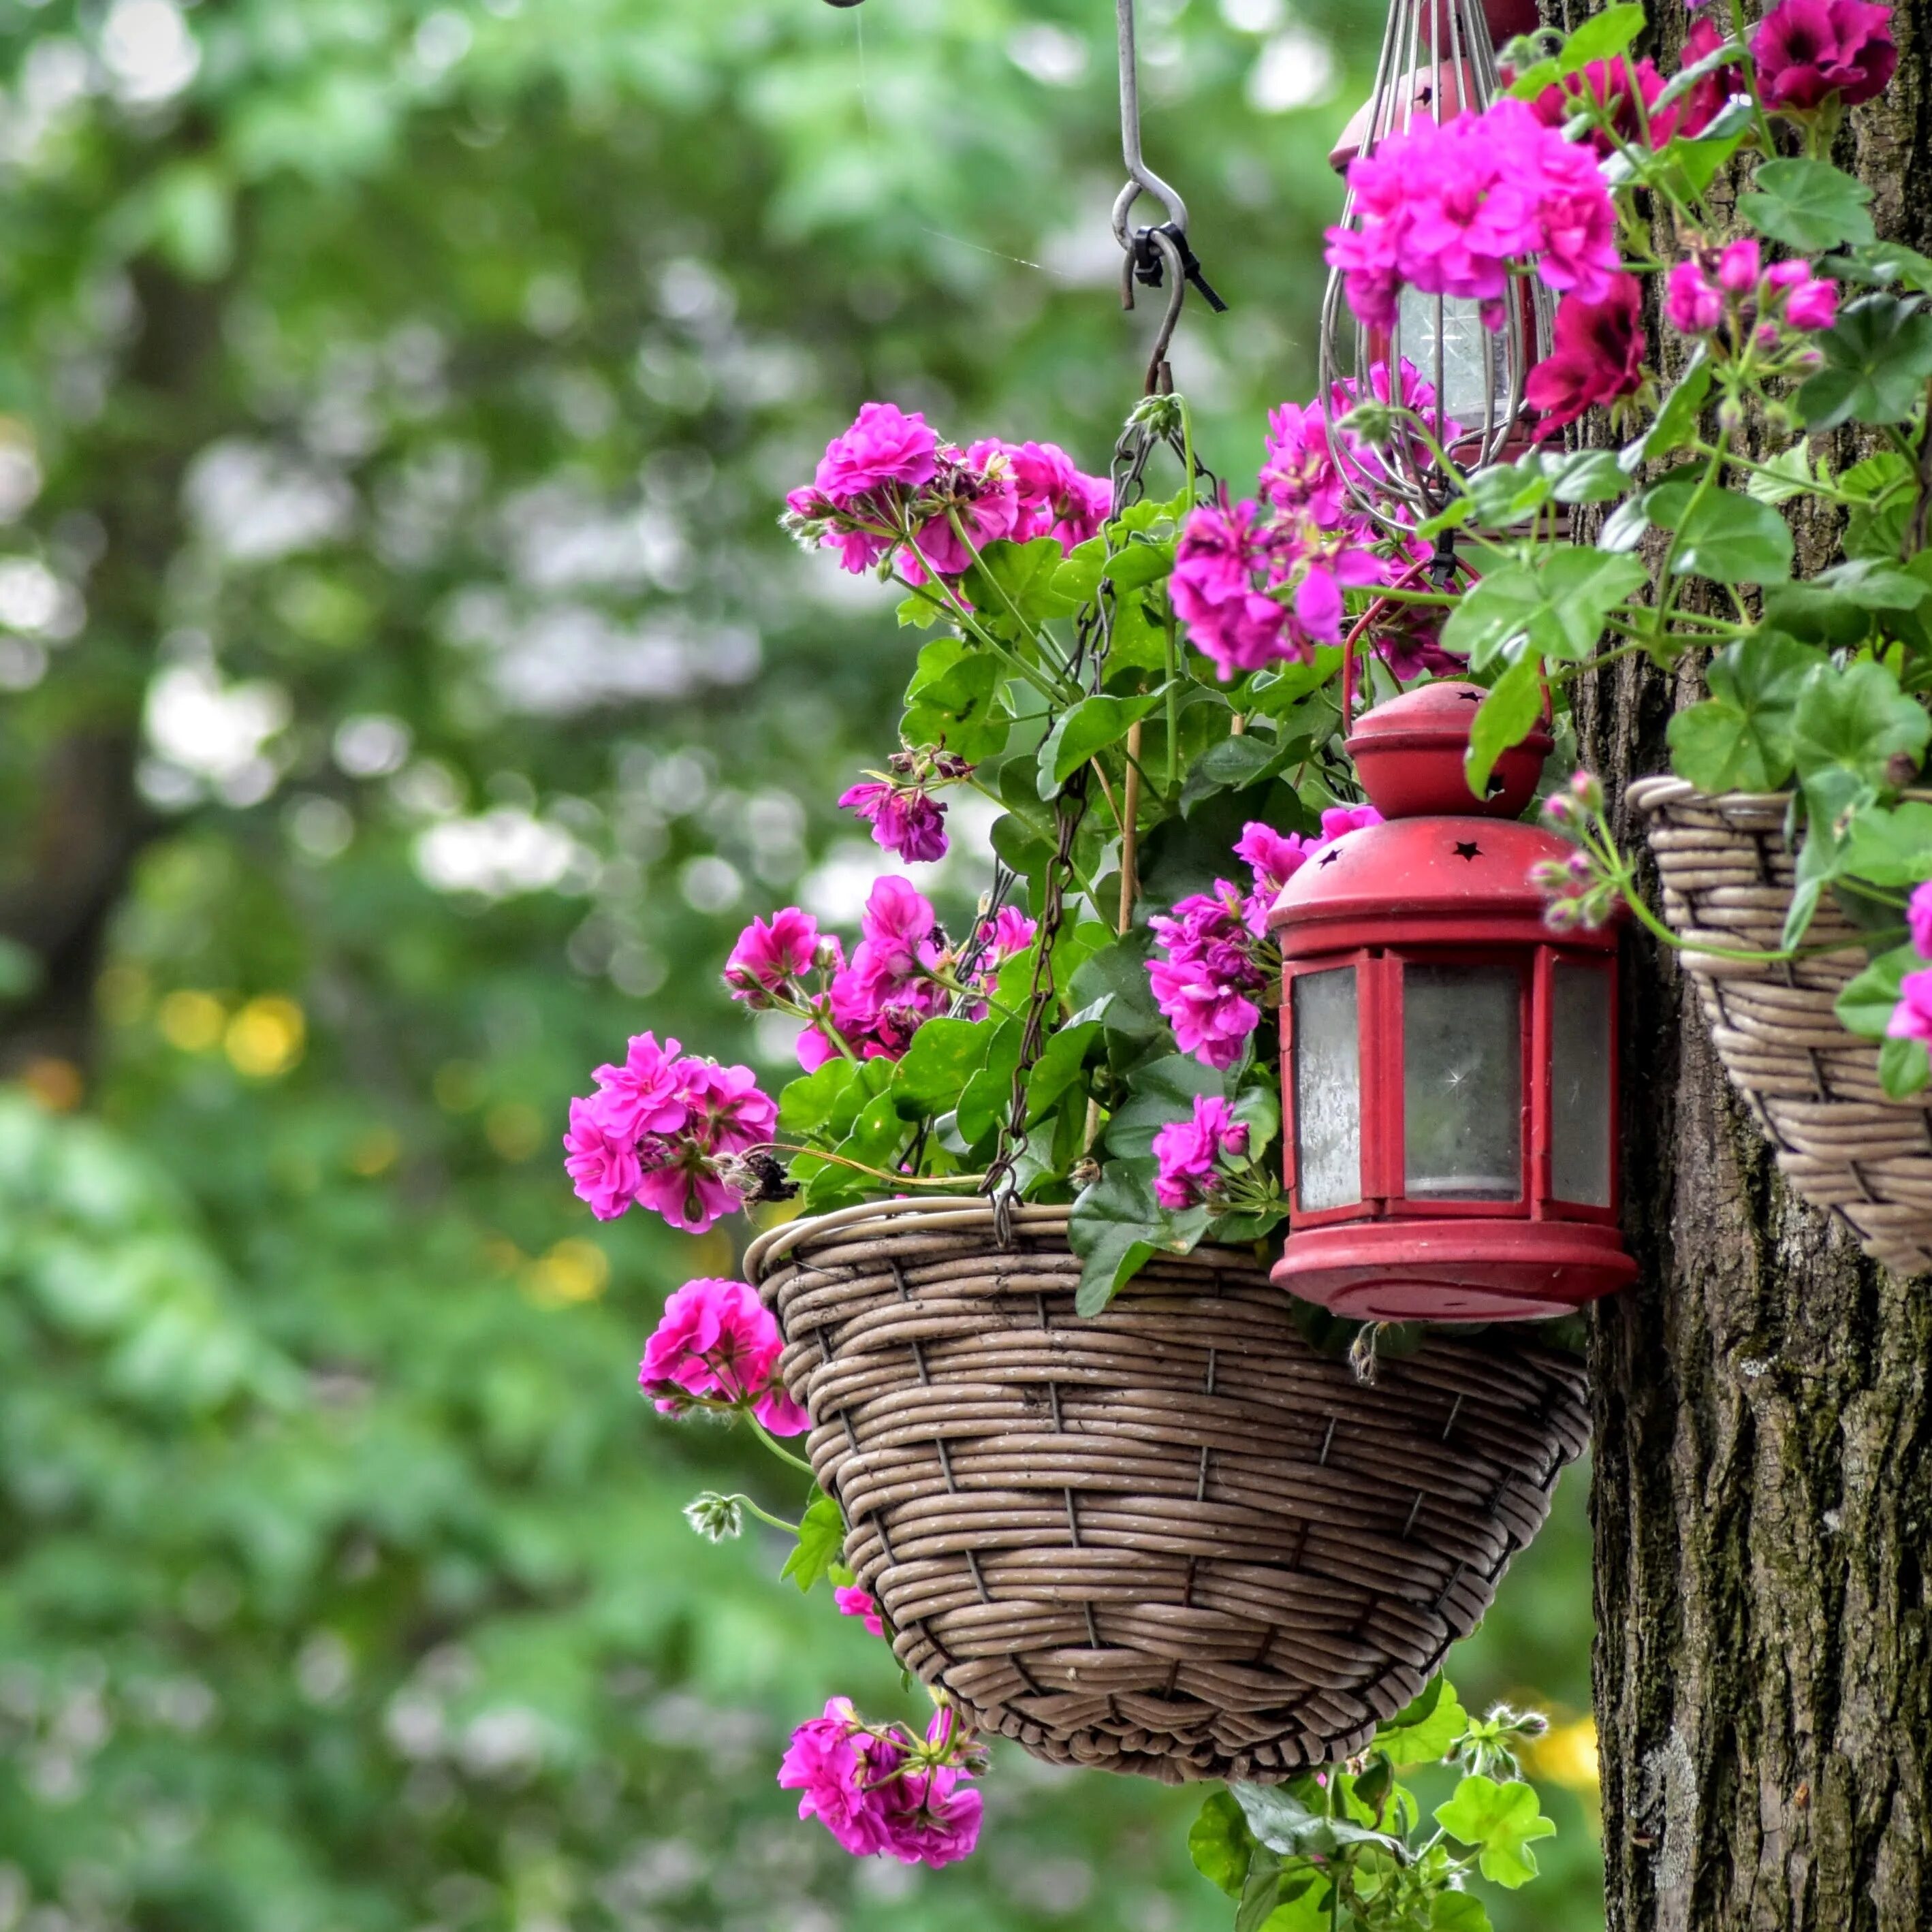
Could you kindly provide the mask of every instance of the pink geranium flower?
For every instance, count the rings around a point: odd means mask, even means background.
[[[686,1283],[668,1298],[659,1325],[647,1342],[640,1370],[640,1385],[664,1414],[682,1414],[694,1400],[746,1408],[773,1435],[796,1436],[810,1426],[804,1411],[787,1395],[776,1375],[783,1341],[776,1321],[748,1284],[734,1280],[703,1277]]]
[[[885,850],[896,852],[909,862],[933,862],[944,856],[949,847],[945,828],[946,806],[920,786],[902,787],[883,781],[870,781],[853,786],[840,796],[837,804],[872,824],[874,842]]]
[[[653,1034],[647,1031],[630,1040],[623,1063],[598,1066],[592,1076],[600,1090],[600,1118],[612,1133],[634,1140],[640,1135],[672,1133],[683,1126],[688,1109],[683,1092],[686,1062],[680,1058],[679,1042],[670,1039],[660,1044]]]
[[[572,1099],[569,1106],[569,1126],[563,1142],[566,1154],[565,1166],[578,1196],[588,1203],[598,1220],[614,1220],[623,1214],[635,1199],[643,1178],[634,1136],[612,1132],[605,1114],[603,1095],[591,1099]]]
[[[1154,1192],[1161,1206],[1178,1212],[1202,1204],[1217,1190],[1221,1156],[1238,1157],[1246,1152],[1250,1132],[1246,1124],[1234,1121],[1227,1101],[1215,1096],[1198,1096],[1194,1099],[1191,1119],[1163,1126],[1154,1136],[1151,1150],[1158,1166]]]
[[[1646,57],[1631,66],[1621,56],[1588,63],[1580,73],[1570,74],[1542,91],[1531,104],[1538,121],[1560,133],[1580,112],[1586,95],[1608,111],[1612,131],[1593,126],[1586,139],[1600,158],[1608,158],[1622,146],[1642,146],[1646,120],[1651,148],[1660,148],[1667,144],[1675,129],[1678,114],[1674,106],[1658,110],[1653,106],[1664,84],[1652,62]],[[1640,119],[1636,104],[1640,96],[1648,112]]]
[[[1762,18],[1750,42],[1766,106],[1797,113],[1816,110],[1836,94],[1845,106],[1859,105],[1882,92],[1893,76],[1898,58],[1888,7],[1866,0],[1780,0]]]
[[[1672,326],[1685,334],[1706,334],[1716,329],[1724,320],[1725,306],[1724,292],[1709,280],[1701,266],[1693,260],[1677,263],[1671,270],[1666,284],[1666,314]]]
[[[939,439],[920,412],[905,413],[892,404],[874,401],[862,405],[854,424],[829,445],[814,475],[814,488],[837,508],[847,509],[891,484],[916,488],[931,482],[938,472]]]
[[[742,931],[724,968],[723,977],[732,997],[754,1007],[768,1006],[820,962],[820,948],[830,948],[826,957],[836,965],[843,963],[836,940],[821,938],[815,918],[797,908],[785,908],[774,914],[770,921],[756,918]]]
[[[1900,997],[1886,1029],[1888,1036],[1919,1040],[1932,1046],[1932,968],[1906,974],[1900,982]]]
[[[1112,485],[1107,479],[1082,472],[1066,452],[1054,444],[1030,442],[1020,445],[1000,444],[1016,485],[1018,516],[1012,533],[1014,541],[1025,542],[1042,535],[1052,536],[1066,551],[1096,534],[1112,511]]]
[[[842,1616],[862,1620],[866,1630],[874,1636],[884,1636],[884,1622],[878,1605],[872,1596],[862,1587],[854,1586],[835,1586],[833,1593],[836,1606]]]
[[[1908,902],[1906,918],[1912,943],[1922,956],[1932,960],[1932,881],[1916,886]]]
[[[866,1726],[845,1699],[830,1701],[823,1715],[795,1731],[778,1775],[781,1787],[800,1790],[800,1816],[820,1819],[844,1849],[858,1856],[882,1852],[904,1863],[940,1867],[968,1855],[976,1846],[981,1822],[982,1798],[969,1774],[984,1758],[969,1738],[956,1738],[950,1711],[937,1712],[922,1748],[902,1734]]]
[[[1232,1066],[1242,1057],[1247,1039],[1260,1022],[1260,1009],[1251,996],[1262,990],[1267,980],[1244,922],[1243,902],[1232,884],[1218,880],[1214,896],[1195,895],[1176,904],[1172,916],[1154,915],[1148,924],[1166,957],[1150,961],[1148,969],[1155,1002],[1170,1024],[1180,1048],[1217,1070]]]

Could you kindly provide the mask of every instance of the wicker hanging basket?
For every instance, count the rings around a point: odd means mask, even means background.
[[[1628,793],[1630,807],[1648,819],[1647,836],[1662,881],[1665,920],[1690,946],[1684,961],[1699,992],[1718,1055],[1774,1146],[1779,1167],[1804,1200],[1843,1216],[1874,1258],[1908,1274],[1932,1269],[1932,1094],[1899,1102],[1887,1100],[1879,1082],[1876,1045],[1846,1030],[1834,1012],[1836,998],[1867,961],[1856,929],[1828,898],[1820,903],[1804,945],[1829,948],[1786,963],[1743,962],[1696,951],[1699,943],[1742,950],[1778,950],[1794,888],[1795,858],[1786,838],[1788,794],[1703,794],[1682,779],[1660,777],[1639,780]]]
[[[968,1707],[976,1724],[1047,1760],[1180,1780],[1219,1776],[1271,1780],[1354,1753],[1425,1684],[1449,1646],[1478,1623],[1508,1561],[1541,1527],[1559,1470],[1586,1446],[1588,1425],[1581,1365],[1514,1332],[1430,1336],[1418,1354],[1383,1364],[1374,1387],[1310,1346],[1250,1250],[1208,1250],[1150,1262],[1099,1318],[1078,1317],[1066,1208],[1021,1207],[1004,1250],[983,1199],[882,1202],[781,1226],[754,1242],[746,1264],[784,1330],[784,1378],[812,1414],[812,1463],[848,1520],[846,1560],[889,1617],[899,1660]]]

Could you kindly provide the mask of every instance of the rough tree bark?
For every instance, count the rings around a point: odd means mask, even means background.
[[[1790,1194],[1715,1058],[1690,982],[1654,945],[1633,941],[1628,957],[1624,1082],[1628,1234],[1642,1270],[1640,1288],[1595,1311],[1597,1712],[1601,1739],[1609,1916],[1612,1932],[1910,1932],[1932,1925],[1932,1633],[1928,1627],[1926,1548],[1932,1531],[1932,1286],[1900,1280],[1865,1260],[1846,1231]],[[1871,185],[1881,233],[1925,248],[1932,240],[1932,152],[1928,136],[1932,3],[1910,0],[1894,8],[1902,62],[1888,97],[1853,114],[1836,157]],[[1630,778],[1668,768],[1664,730],[1672,711],[1702,695],[1694,676],[1622,662],[1579,694],[1580,750],[1619,798]],[[1680,10],[1656,9],[1652,25],[1672,57],[1685,25]],[[1826,532],[1800,530],[1801,567],[1827,561]]]

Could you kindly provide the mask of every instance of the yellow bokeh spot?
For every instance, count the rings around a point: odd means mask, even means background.
[[[84,1084],[80,1070],[71,1060],[48,1055],[28,1061],[20,1076],[22,1084],[41,1106],[50,1112],[68,1112],[78,1107],[83,1096]]]
[[[97,981],[97,998],[101,1016],[110,1025],[124,1026],[136,1023],[146,1015],[152,1000],[152,989],[149,974],[139,965],[118,962],[104,969]]]
[[[301,1059],[305,1044],[305,1021],[302,1010],[294,1001],[280,995],[262,995],[250,1000],[234,1015],[226,1028],[224,1042],[228,1058],[239,1072],[250,1077],[267,1078],[285,1074]]]
[[[402,1146],[398,1135],[385,1126],[366,1130],[352,1142],[346,1159],[352,1172],[364,1178],[375,1178],[393,1167],[400,1156]]]
[[[734,1244],[722,1228],[716,1228],[703,1235],[692,1238],[693,1264],[696,1274],[712,1278],[730,1278],[736,1276],[737,1257]]]
[[[482,1097],[481,1070],[473,1063],[459,1060],[449,1061],[437,1069],[432,1079],[432,1092],[437,1105],[445,1111],[454,1114],[470,1111],[478,1104]]]
[[[568,1238],[560,1241],[532,1264],[526,1283],[530,1298],[539,1306],[553,1307],[593,1300],[602,1294],[609,1281],[610,1264],[602,1250],[594,1244],[581,1239]]]
[[[527,1160],[537,1151],[544,1138],[544,1120],[536,1109],[524,1102],[506,1102],[491,1108],[484,1119],[484,1134],[492,1149],[504,1160],[514,1162]]]
[[[227,1016],[223,1000],[214,994],[196,989],[177,989],[163,997],[158,1010],[158,1021],[161,1034],[169,1044],[183,1052],[206,1052],[220,1042]]]
[[[1588,1717],[1570,1724],[1556,1726],[1523,1753],[1527,1768],[1534,1777],[1546,1778],[1579,1793],[1594,1795],[1600,1786],[1600,1762],[1598,1738],[1593,1722]]]

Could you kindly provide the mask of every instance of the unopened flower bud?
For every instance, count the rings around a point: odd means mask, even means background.
[[[1736,396],[1726,394],[1718,405],[1717,418],[1720,428],[1727,434],[1735,434],[1742,428],[1745,418],[1742,405]]]
[[[1544,923],[1550,931],[1562,932],[1570,930],[1577,922],[1576,902],[1569,899],[1556,900],[1546,907],[1544,914]]]
[[[1569,782],[1570,794],[1585,812],[1594,814],[1601,812],[1604,802],[1604,796],[1600,782],[1594,775],[1586,770],[1579,770],[1573,775]]]
[[[1568,826],[1575,821],[1576,813],[1572,801],[1563,794],[1554,794],[1543,802],[1542,810],[1544,816],[1553,824],[1561,826]]]
[[[683,1514],[692,1529],[707,1541],[717,1543],[739,1538],[743,1532],[743,1514],[739,1498],[706,1491],[686,1504]]]
[[[1552,860],[1535,862],[1528,870],[1528,882],[1540,892],[1547,894],[1564,894],[1568,892],[1571,883],[1568,867],[1562,860]]]
[[[842,950],[838,940],[830,934],[821,934],[813,952],[813,966],[820,971],[836,971],[843,964]]]
[[[1568,880],[1580,885],[1588,885],[1595,878],[1595,866],[1589,855],[1579,850],[1570,855],[1564,866]]]
[[[1892,754],[1886,761],[1886,783],[1888,788],[1901,789],[1910,784],[1918,772],[1918,760],[1910,754],[1900,752]]]

